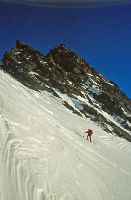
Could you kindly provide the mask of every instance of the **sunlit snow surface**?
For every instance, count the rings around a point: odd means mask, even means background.
[[[78,116],[74,114],[63,106],[60,99],[55,98],[50,94],[46,92],[38,93],[26,88],[6,74],[0,71],[0,200],[131,200],[131,144],[125,140],[105,132],[99,127],[89,120]],[[84,133],[87,128],[92,128],[95,133],[93,136],[93,143],[89,143],[86,139]]]

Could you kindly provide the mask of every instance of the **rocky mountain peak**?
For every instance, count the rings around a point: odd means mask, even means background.
[[[59,53],[57,52],[62,53],[63,53],[67,54],[73,52],[68,48],[65,46],[67,45],[60,43],[62,44],[60,44],[49,51],[49,55],[50,53],[52,54]]]
[[[28,47],[28,45],[19,40],[16,40],[16,48],[20,49],[24,49],[24,48]]]
[[[40,52],[32,48],[32,47],[25,43],[19,40],[16,40],[16,47],[15,49],[14,47],[15,51],[20,51],[18,50],[22,51],[30,53],[29,54],[35,55],[39,56],[37,55],[42,56],[43,56]]]
[[[63,44],[60,44],[60,45],[56,47],[53,49],[51,49],[47,55],[48,58],[54,63],[60,67],[66,72],[74,73],[79,74],[83,73],[82,74],[87,72],[87,65],[89,64],[85,63],[84,59],[77,55],[76,54],[76,53],[72,51]]]
[[[101,126],[108,132],[119,135],[120,137],[124,137],[131,142],[131,135],[129,134],[131,130],[131,101],[119,88],[115,83],[109,80],[103,76],[92,67],[91,67],[89,63],[68,48],[63,44],[61,44],[54,48],[50,50],[46,56],[34,49],[30,46],[24,43],[17,39],[16,43],[16,47],[5,53],[0,68],[4,70],[23,84],[32,89],[39,91],[46,90],[51,93],[62,99],[63,104],[69,109],[76,114],[82,116],[90,118]],[[65,95],[66,97],[64,100],[61,95]]]

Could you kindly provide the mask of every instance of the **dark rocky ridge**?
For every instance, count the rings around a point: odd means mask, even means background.
[[[109,80],[104,77],[93,68],[81,57],[76,55],[77,54],[65,47],[65,45],[61,44],[53,49],[46,55],[44,55],[38,51],[27,45],[18,40],[16,42],[16,47],[11,50],[10,52],[6,52],[1,63],[0,67],[5,71],[22,83],[28,87],[38,91],[42,90],[46,90],[53,93],[54,95],[59,96],[58,91],[69,96],[75,104],[76,108],[75,110],[71,105],[64,101],[63,100],[63,104],[70,109],[75,113],[80,115],[84,115],[99,123],[106,131],[111,132],[127,139],[127,140],[131,141],[131,135],[128,133],[131,132],[131,101],[119,88],[115,83]],[[104,112],[109,113],[107,114],[113,117],[113,121],[108,118],[104,117]],[[79,103],[80,108],[77,109]]]

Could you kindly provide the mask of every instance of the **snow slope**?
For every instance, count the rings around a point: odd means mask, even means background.
[[[67,109],[62,104],[62,100],[54,97],[50,94],[46,92],[39,93],[31,90],[23,86],[4,72],[0,71],[0,200],[127,200],[131,199],[131,144],[125,140],[105,132],[97,125],[88,119],[77,116]],[[88,128],[93,128],[95,133],[93,136],[93,143],[89,143],[85,138],[84,131]]]

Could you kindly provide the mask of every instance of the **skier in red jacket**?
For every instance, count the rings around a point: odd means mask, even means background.
[[[84,133],[87,133],[87,141],[88,139],[88,135],[91,143],[92,142],[91,137],[91,136],[93,133],[94,132],[90,129],[89,129]]]

